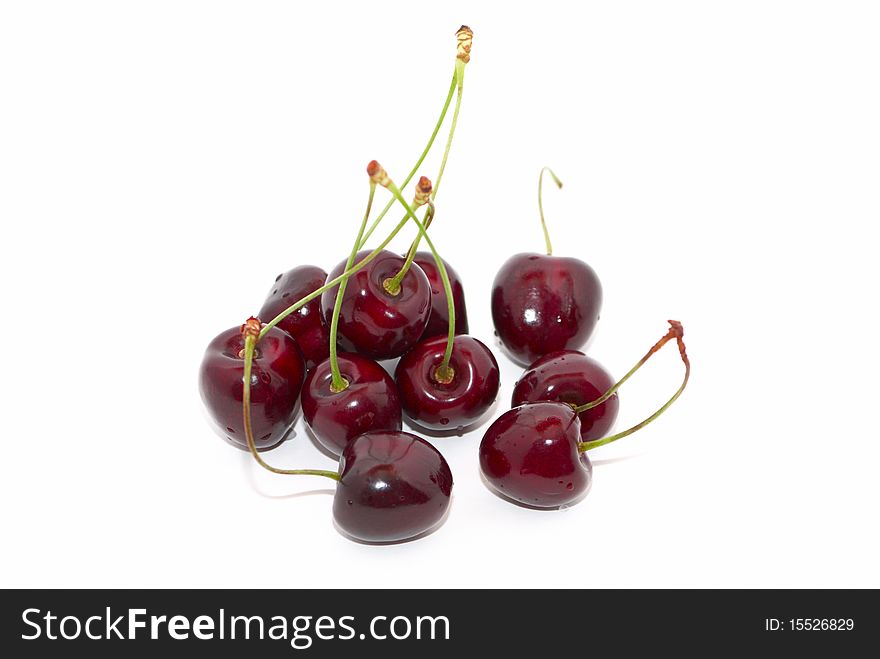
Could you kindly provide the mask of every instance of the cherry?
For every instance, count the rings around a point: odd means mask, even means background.
[[[491,306],[494,325],[498,336],[513,358],[526,365],[547,353],[564,349],[582,347],[589,338],[599,317],[602,296],[600,283],[594,271],[584,262],[574,258],[524,253],[513,256],[501,267],[494,280]]]
[[[580,438],[580,423],[577,415],[569,405],[552,402],[538,402],[517,407],[502,415],[487,429],[480,446],[480,467],[485,477],[502,495],[529,506],[551,508],[570,504],[581,498],[587,493],[592,480],[592,468],[588,456],[577,449]]]
[[[447,374],[444,378],[441,369],[447,344],[447,336],[443,335],[423,340],[401,358],[395,373],[395,377],[403,408],[409,418],[423,428],[437,430],[463,429],[479,420],[494,402],[498,394],[500,378],[497,361],[488,347],[478,340],[469,336],[455,336]]]
[[[297,344],[286,332],[273,328],[262,339],[254,357],[251,381],[253,420],[253,431],[256,447],[263,450],[279,445],[294,422],[305,370],[303,359]],[[243,330],[249,326],[258,333],[261,325],[259,320],[251,317],[244,326],[229,329],[213,339],[206,350],[199,372],[200,391],[204,403],[212,419],[222,434],[235,446],[248,450],[242,418],[243,382],[245,363]]]
[[[541,184],[544,171],[549,171],[557,185],[562,185],[550,169],[544,167],[539,178],[539,208],[548,254],[524,253],[515,255],[506,261],[496,275],[493,286],[491,303],[492,315],[496,333],[512,358],[524,364],[529,364],[547,353],[565,349],[577,349],[583,346],[591,335],[599,318],[602,301],[602,288],[594,269],[577,258],[553,256],[541,202]]]
[[[282,319],[277,326],[288,333],[295,339],[303,354],[307,367],[311,369],[329,356],[329,328],[323,317],[320,300],[316,298],[301,307],[295,312]],[[292,269],[278,276],[258,315],[261,318],[273,318],[288,307],[291,303],[320,288],[327,280],[327,272],[316,266],[304,265]]]
[[[552,401],[578,406],[598,398],[615,383],[612,377],[599,363],[580,352],[567,350],[554,352],[538,359],[526,370],[514,386],[511,405],[515,407],[527,402]],[[609,431],[617,417],[619,406],[618,395],[616,394],[602,404],[584,411],[579,415],[580,421],[581,441],[588,441],[600,438]]]
[[[332,371],[329,359],[325,360],[310,372],[306,378],[301,397],[304,419],[321,445],[334,454],[339,456],[351,440],[362,433],[373,430],[397,431],[401,429],[401,407],[396,387],[388,373],[377,363],[363,356],[342,353],[338,355],[339,372],[348,384],[343,390],[334,392],[332,386]]]
[[[413,265],[406,274],[396,295],[389,293],[383,283],[396,275],[404,264],[404,258],[389,251],[382,251],[372,262],[349,277],[348,285],[342,297],[337,342],[344,351],[355,352],[377,360],[399,357],[416,343],[424,332],[431,309],[431,287],[427,277],[419,266]],[[325,318],[330,322],[336,297],[335,291],[326,291],[321,298]],[[331,271],[328,278],[332,280],[347,269],[344,260]],[[356,254],[357,262],[367,256],[368,252],[362,251]]]
[[[449,321],[447,307],[447,299],[439,271],[430,252],[419,251],[415,254],[414,262],[420,266],[428,278],[431,286],[431,311],[423,338],[446,334]],[[444,260],[445,265],[452,289],[455,308],[455,334],[467,334],[469,330],[463,285],[457,272]]]
[[[352,538],[369,543],[401,542],[421,536],[436,527],[444,518],[449,508],[453,479],[449,466],[438,450],[422,438],[407,432],[391,432],[373,431],[358,436],[347,445],[340,460],[339,477],[334,498],[333,515],[338,528]]]
[[[612,442],[634,433],[658,417],[681,395],[689,380],[690,366],[683,340],[683,327],[676,321],[670,321],[670,329],[626,375],[595,400],[576,407],[560,402],[539,402],[523,404],[503,414],[488,428],[481,442],[479,453],[481,470],[487,482],[505,497],[533,507],[553,508],[574,503],[587,493],[592,479],[592,470],[586,451]],[[685,369],[684,380],[672,398],[653,414],[638,424],[622,432],[592,441],[582,441],[579,414],[600,405],[611,398],[623,383],[665,344],[675,338]]]

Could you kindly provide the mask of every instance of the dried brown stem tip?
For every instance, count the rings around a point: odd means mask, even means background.
[[[421,206],[425,204],[429,201],[431,193],[433,189],[432,182],[427,177],[421,176],[416,187],[416,191],[414,199],[414,204],[417,206]]]
[[[462,25],[459,29],[456,34],[458,40],[457,51],[457,58],[462,60],[465,64],[469,62],[473,36],[473,32],[467,25]]]
[[[387,188],[391,181],[383,167],[375,160],[372,160],[367,167],[367,172],[373,182]]]
[[[670,328],[671,326],[670,333],[675,336],[679,349],[681,357],[689,369],[689,360],[686,351],[686,347],[683,341],[683,326],[679,321],[669,320]]]
[[[262,323],[258,318],[251,316],[241,327],[241,333],[244,338],[251,336],[258,339],[262,328]]]

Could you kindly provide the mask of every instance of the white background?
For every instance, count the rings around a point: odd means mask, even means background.
[[[871,2],[355,3],[107,2],[4,2],[0,11],[0,219],[2,223],[3,447],[0,456],[0,586],[355,586],[359,587],[508,586],[880,587],[878,527],[877,248],[880,160],[880,14]],[[494,272],[510,254],[543,248],[536,207],[537,171],[550,164],[567,185],[546,190],[545,206],[557,253],[584,258],[601,276],[607,301],[589,352],[619,376],[665,331],[667,317],[683,320],[694,370],[690,388],[664,417],[634,437],[595,452],[594,487],[586,500],[564,513],[518,509],[493,495],[478,478],[476,433],[436,441],[456,475],[452,513],[442,529],[417,543],[372,548],[347,541],[331,524],[332,482],[267,474],[212,433],[197,394],[197,368],[209,339],[257,310],[277,273],[306,262],[329,268],[347,254],[366,199],[365,163],[376,157],[401,181],[430,133],[453,70],[456,28],[463,22],[476,32],[460,123],[432,230],[440,250],[464,277],[473,335],[490,342],[489,293]],[[661,354],[623,390],[619,427],[642,418],[678,387],[681,370],[674,348]],[[307,437],[299,420],[296,438],[266,456],[279,466],[335,468]],[[496,416],[504,410],[520,369],[499,354],[503,383]],[[436,175],[439,147],[422,172]],[[412,230],[393,245],[405,249]]]

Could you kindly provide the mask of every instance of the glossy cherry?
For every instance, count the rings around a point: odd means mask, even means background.
[[[365,432],[374,430],[398,431],[402,428],[400,400],[394,382],[385,370],[374,361],[356,354],[339,353],[338,360],[341,375],[348,383],[348,387],[338,393],[331,390],[332,373],[329,360],[325,360],[311,371],[306,378],[301,397],[304,418],[320,444],[335,455],[340,455],[351,439]]]
[[[444,335],[423,340],[401,358],[396,369],[395,377],[404,413],[421,427],[432,430],[461,430],[479,420],[492,405],[497,397],[500,381],[498,364],[490,349],[477,339],[469,336],[455,336],[450,364],[452,379],[438,377],[438,368],[443,361],[448,337]]]
[[[438,335],[447,335],[449,321],[447,300],[443,283],[432,254],[428,252],[421,251],[415,253],[414,262],[420,266],[428,278],[431,288],[431,311],[427,325],[424,331],[423,338],[427,338]],[[465,300],[464,289],[459,274],[443,259],[453,293],[453,299],[455,311],[455,334],[460,335],[467,334],[469,330]]]
[[[446,461],[437,449],[420,437],[406,432],[385,432],[375,431],[359,435],[347,445],[340,460],[339,479],[334,497],[333,514],[338,528],[352,538],[369,543],[398,542],[415,538],[431,530],[441,522],[448,511],[453,483],[452,473]]]
[[[690,378],[690,364],[683,338],[683,328],[680,322],[671,320],[667,333],[653,345],[628,373],[593,400],[576,407],[561,402],[539,402],[523,404],[503,414],[487,429],[480,446],[480,464],[482,473],[491,486],[504,496],[532,507],[553,508],[573,503],[589,491],[592,471],[586,451],[609,444],[639,431],[660,416],[680,397]],[[681,385],[667,402],[645,419],[624,431],[589,441],[582,441],[579,414],[608,401],[626,381],[666,344],[675,340],[685,371]]]
[[[492,316],[497,336],[513,358],[524,364],[530,364],[543,355],[559,350],[580,348],[587,342],[599,318],[602,301],[602,289],[598,277],[591,267],[579,259],[531,253],[522,253],[509,258],[496,275],[493,286],[491,304]]]
[[[515,407],[527,402],[552,401],[579,406],[597,399],[616,382],[599,363],[579,351],[556,351],[538,359],[526,370],[514,386],[511,405]],[[588,441],[600,438],[607,434],[617,418],[619,406],[618,394],[614,395],[599,406],[580,412],[581,441]]]
[[[309,370],[329,356],[329,325],[325,322],[321,307],[320,298],[315,298],[279,322],[277,327],[287,332],[295,339],[301,350]],[[303,265],[292,269],[278,276],[258,315],[262,319],[269,321],[293,303],[323,286],[327,278],[327,273],[317,266]]]
[[[586,454],[579,451],[580,423],[577,415],[569,405],[552,402],[540,402],[522,405],[503,414],[488,428],[482,440],[479,451],[481,470],[487,481],[501,494],[525,505],[541,508],[555,508],[576,502],[588,492],[592,479],[592,466]]]
[[[261,450],[272,448],[281,443],[295,420],[306,366],[296,342],[284,331],[273,327],[260,342],[255,354],[251,379],[252,419],[255,444]],[[200,367],[199,378],[202,399],[212,419],[221,433],[236,447],[248,450],[243,428],[242,407],[244,365],[244,339],[239,326],[220,334],[209,344]]]
[[[431,286],[426,275],[418,265],[413,264],[403,278],[399,292],[394,296],[385,289],[384,282],[394,277],[402,268],[405,258],[384,249],[371,263],[350,276],[343,298],[338,329],[338,344],[344,351],[355,352],[375,360],[390,359],[400,356],[418,342],[424,332],[431,309]],[[332,289],[324,292],[321,299],[326,323],[330,324],[337,291]],[[327,280],[333,279],[345,271],[344,260],[331,271]],[[368,255],[367,250],[357,253],[356,262]]]

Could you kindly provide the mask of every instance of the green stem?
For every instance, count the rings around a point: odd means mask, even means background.
[[[431,196],[432,200],[436,198],[437,191],[443,176],[452,144],[459,116],[463,92],[465,63],[457,58],[456,63],[457,94],[456,103],[444,152],[440,167]],[[415,238],[408,253],[406,261],[399,274],[392,281],[399,284],[412,262],[419,246],[423,234],[419,233]],[[430,214],[426,216],[424,221],[425,229],[429,227],[434,215],[434,209],[432,205]]]
[[[549,167],[543,167],[539,176],[538,197],[538,201],[540,217],[545,240],[547,255],[552,255],[552,247],[545,219],[542,200],[543,176],[545,171],[549,172],[559,189],[561,189],[563,184]]]
[[[406,257],[405,261],[400,270],[394,277],[389,280],[385,286],[386,290],[393,295],[398,295],[404,277],[413,263],[421,234],[417,234],[416,238],[411,245]],[[428,206],[423,221],[424,229],[428,229],[433,218],[435,209],[433,202],[428,201]],[[414,204],[413,208],[414,212],[418,207]]]
[[[676,392],[666,403],[650,416],[634,426],[626,430],[607,437],[578,444],[579,451],[584,452],[605,445],[632,434],[644,427],[660,416],[680,397],[688,382],[690,374],[690,364],[683,338],[683,327],[676,321],[669,321],[671,326],[669,332],[649,350],[647,354],[617,383],[608,390],[605,395],[590,403],[575,408],[575,412],[579,413],[600,404],[606,400],[636,371],[656,352],[671,339],[676,338],[681,358],[685,366],[685,373],[682,383]]]
[[[336,481],[340,480],[339,473],[331,471],[306,469],[288,470],[275,468],[265,462],[256,449],[253,434],[251,414],[251,389],[252,367],[257,337],[252,334],[247,334],[245,338],[245,347],[242,404],[245,435],[249,451],[260,466],[276,474],[291,475],[310,475],[323,476]]]
[[[337,338],[339,318],[344,295],[348,281],[347,277],[339,285],[336,295],[332,316],[330,332],[330,353],[331,383],[330,388],[333,393],[341,392],[349,386],[348,382],[341,374],[338,363],[337,348]],[[345,271],[351,269],[357,255],[363,234],[370,214],[376,188],[376,184],[371,179],[367,207],[355,241],[345,267]]]
[[[447,342],[443,360],[435,371],[434,376],[437,381],[444,383],[451,382],[454,373],[449,364],[452,356],[455,334],[455,310],[452,289],[445,265],[427,232],[425,227],[416,216],[413,210],[403,197],[398,187],[389,179],[385,185],[407,212],[407,216],[417,225],[420,234],[424,239],[432,254],[441,277],[447,299],[447,304],[449,319],[449,326]]]
[[[594,400],[574,408],[578,414],[594,408],[600,405],[616,394],[620,387],[636,372],[637,372],[653,353],[654,349],[647,354],[616,383],[601,396]],[[661,343],[665,343],[668,339],[664,339]]]
[[[451,84],[440,115],[432,133],[421,155],[416,163],[413,167],[404,181],[402,187],[405,188],[420,167],[430,151],[444,121],[458,82],[458,77],[457,70],[458,66],[456,63],[456,71],[453,76]],[[380,222],[394,204],[394,199],[391,199],[371,225],[362,238],[359,248],[361,248],[371,236]]]
[[[459,116],[463,93],[464,82],[465,62],[460,59],[456,59],[455,76],[454,80],[457,88],[457,94],[456,103],[450,128],[439,172],[434,183],[434,188],[431,199],[435,199],[445,170]]]
[[[417,234],[416,238],[413,241],[408,252],[407,260],[411,263],[415,256],[421,239],[421,234]],[[429,208],[423,221],[426,231],[430,226],[434,217],[435,211],[434,203],[428,202]]]

